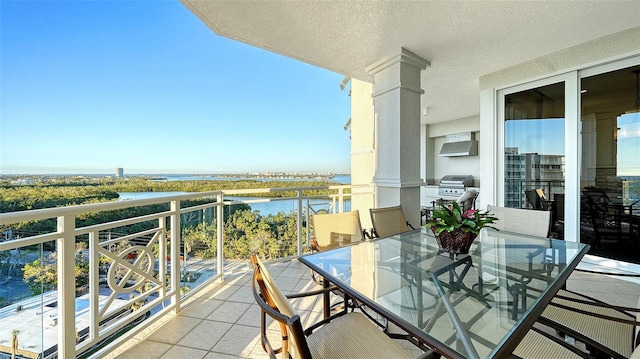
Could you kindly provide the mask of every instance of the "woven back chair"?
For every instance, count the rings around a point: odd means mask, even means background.
[[[363,240],[364,236],[360,221],[359,210],[355,211],[331,214],[317,214],[312,216],[313,228],[314,236],[311,240],[312,249],[316,251],[322,251]]]
[[[565,334],[584,344],[589,351],[592,357],[631,358],[640,358],[640,302],[634,308],[628,307],[614,306],[604,302],[567,289],[562,289],[552,300],[537,321],[554,329],[559,333]],[[640,274],[600,273],[587,270],[575,269],[580,272],[598,273],[598,275],[636,277],[640,278]]]
[[[253,279],[253,291],[254,297],[261,310],[261,330],[260,334],[262,346],[271,358],[275,358],[275,354],[282,353],[282,358],[306,359],[311,358],[414,358],[360,313],[356,312],[347,313],[346,309],[303,330],[300,317],[291,304],[289,298],[302,298],[322,294],[331,288],[305,293],[286,296],[280,289],[264,265],[255,254],[251,258],[254,270]],[[267,334],[266,314],[279,323],[281,336],[281,347],[274,348]]]
[[[548,237],[550,226],[551,212],[547,211],[536,211],[523,209],[500,207],[489,205],[486,209],[499,219],[493,226],[499,230],[540,237]]]
[[[371,220],[373,225],[373,237],[386,237],[414,229],[406,220],[403,212],[402,205],[379,208],[371,208],[370,211]]]

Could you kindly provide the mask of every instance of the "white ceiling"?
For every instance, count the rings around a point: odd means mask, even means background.
[[[422,72],[422,87],[425,91],[422,105],[430,107],[429,116],[423,118],[423,123],[434,123],[477,115],[479,111],[479,77],[526,61],[595,39],[631,28],[640,26],[640,1],[352,1],[235,1],[181,0],[185,5],[216,33],[355,78],[371,82],[373,77],[364,70],[367,66],[386,56],[395,55],[403,47],[430,61],[431,67]]]

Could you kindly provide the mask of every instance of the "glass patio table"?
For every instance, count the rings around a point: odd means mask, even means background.
[[[469,254],[457,255],[441,252],[431,231],[421,229],[384,238],[361,242],[328,251],[301,256],[299,260],[324,277],[326,286],[332,283],[408,333],[411,337],[446,356],[456,358],[488,358],[509,356],[571,273],[588,249],[587,245],[576,243],[484,229],[472,245]],[[325,316],[329,309],[329,294],[325,298]]]

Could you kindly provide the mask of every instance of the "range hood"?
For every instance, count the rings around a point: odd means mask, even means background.
[[[438,156],[446,157],[469,156],[476,156],[478,153],[478,143],[475,139],[474,134],[470,132],[461,133],[452,135],[446,135],[446,141],[443,145],[441,150]]]

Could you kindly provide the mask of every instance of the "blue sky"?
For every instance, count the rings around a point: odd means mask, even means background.
[[[343,126],[350,116],[350,98],[338,87],[344,76],[216,35],[178,1],[2,1],[0,5],[0,174],[37,174],[114,173],[115,167],[123,167],[126,173],[229,173],[259,171],[317,171],[350,172],[350,139]]]

